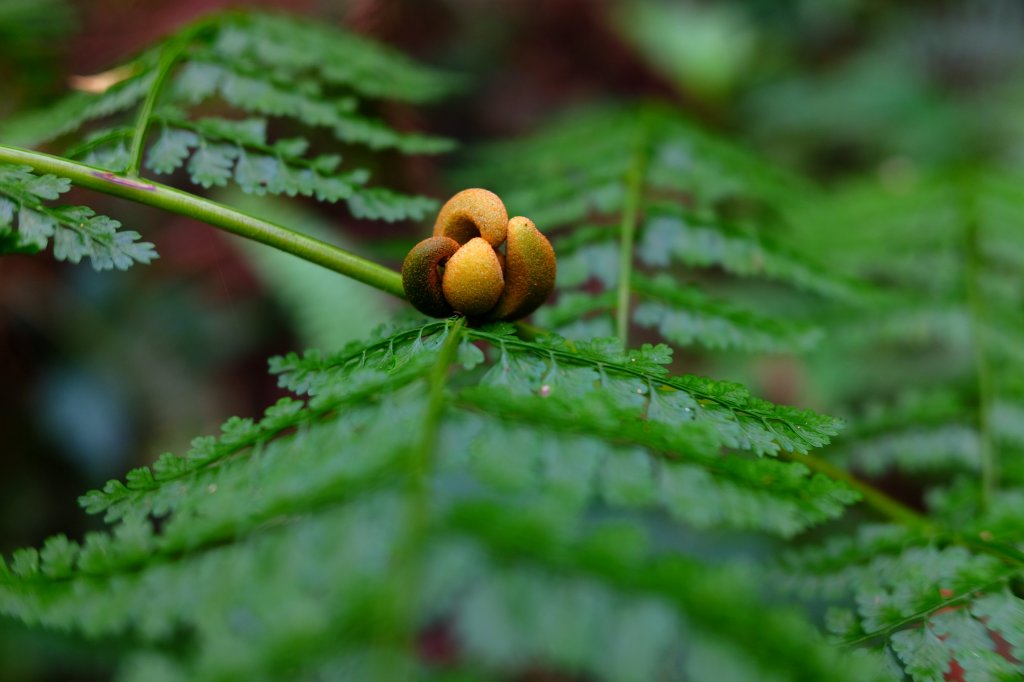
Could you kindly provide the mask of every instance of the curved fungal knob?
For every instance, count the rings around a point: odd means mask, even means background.
[[[554,287],[557,269],[555,253],[550,243],[530,219],[521,216],[512,218],[508,224],[504,269],[506,284],[501,297],[489,316],[495,319],[516,320],[530,314],[546,301]]]
[[[402,274],[406,296],[417,310],[431,316],[444,317],[459,313],[471,318],[512,321],[530,314],[546,301],[553,289],[556,277],[556,258],[550,243],[530,219],[520,216],[508,220],[503,201],[490,191],[478,188],[460,191],[442,207],[434,227],[434,236],[419,243],[410,252],[403,263]],[[504,243],[505,250],[497,250]]]
[[[460,191],[444,204],[436,220],[433,232],[434,236],[446,236],[461,244],[465,244],[474,238],[481,237],[493,247],[499,246],[506,238],[508,215],[505,207],[499,196],[485,189],[476,188]]]
[[[455,240],[442,236],[434,236],[420,242],[410,250],[403,263],[402,270],[403,287],[409,301],[419,311],[432,317],[449,317],[454,311],[444,296],[440,269],[461,247]]]
[[[492,246],[484,238],[476,237],[463,244],[447,262],[442,280],[442,286],[444,297],[453,309],[469,317],[479,317],[490,311],[501,297],[505,284],[500,263]]]

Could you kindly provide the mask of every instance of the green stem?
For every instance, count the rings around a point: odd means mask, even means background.
[[[978,422],[981,476],[981,503],[983,511],[988,509],[999,482],[999,470],[991,434],[989,415],[994,394],[992,375],[986,356],[986,339],[983,295],[979,286],[979,278],[982,267],[979,238],[979,227],[972,196],[965,196],[962,201],[965,230],[965,284],[971,323],[978,396]]]
[[[851,473],[825,460],[806,454],[783,452],[783,456],[791,461],[802,463],[810,469],[835,480],[842,481],[859,492],[865,504],[892,520],[927,534],[936,534],[936,529],[930,520]]]
[[[428,401],[420,441],[412,462],[412,476],[418,492],[423,494],[422,501],[424,505],[429,502],[428,485],[433,469],[434,454],[436,450],[436,440],[444,407],[446,402],[445,391],[448,373],[463,335],[463,330],[466,321],[464,317],[457,317],[448,330],[448,334],[428,377],[429,385]]]
[[[630,302],[634,243],[647,165],[649,127],[645,117],[639,121],[632,161],[626,176],[626,194],[620,229],[620,254],[616,306],[616,333],[625,348],[628,343]]]
[[[786,452],[781,454],[791,461],[802,463],[810,469],[845,483],[861,493],[864,503],[876,511],[896,522],[916,530],[926,536],[960,545],[995,557],[1007,564],[1024,569],[1024,553],[1009,544],[951,533],[935,524],[931,520],[899,502],[885,493],[851,473],[825,460],[813,456]]]
[[[30,166],[35,172],[52,174],[70,179],[74,185],[182,215],[292,254],[401,298],[405,298],[401,275],[397,272],[332,245],[270,222],[249,215],[219,203],[155,182],[128,177],[44,153],[8,146],[0,145],[0,162]]]
[[[419,590],[423,582],[423,549],[430,527],[431,497],[440,428],[448,399],[446,392],[448,376],[464,331],[465,318],[458,317],[448,329],[446,338],[426,376],[427,391],[422,424],[417,441],[408,451],[407,463],[410,489],[405,504],[404,533],[395,548],[390,578],[394,587],[378,602],[377,623],[382,644],[410,651],[414,649],[415,627],[415,606],[419,601]],[[403,659],[382,660],[372,679],[410,679],[410,671],[405,668]]]
[[[977,593],[986,591],[998,585],[1006,580],[1006,576],[1000,576],[999,578],[980,587],[973,587],[944,599],[938,603],[913,613],[882,629],[844,640],[842,644],[849,647],[857,646],[881,638],[887,638],[896,632],[918,624],[940,610],[960,604],[968,600]]]
[[[138,112],[131,141],[129,162],[124,174],[130,177],[138,177],[141,169],[145,137],[152,120],[154,108],[168,77],[189,45],[194,35],[206,24],[197,24],[191,29],[181,34],[166,44],[162,51],[155,76],[144,101]]]

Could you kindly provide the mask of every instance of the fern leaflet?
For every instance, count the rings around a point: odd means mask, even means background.
[[[87,257],[95,270],[125,270],[136,263],[147,264],[157,257],[153,244],[139,241],[140,235],[133,231],[120,230],[120,223],[85,206],[52,206],[45,202],[59,198],[70,189],[70,181],[51,175],[36,175],[28,168],[0,164],[0,252],[39,252],[52,240],[54,257],[58,260],[76,263]]]

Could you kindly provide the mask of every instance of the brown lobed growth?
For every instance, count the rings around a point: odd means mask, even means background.
[[[402,270],[403,285],[407,298],[417,310],[433,317],[446,317],[452,315],[454,311],[443,296],[440,269],[461,248],[457,242],[447,237],[441,236],[427,238],[414,246],[404,260]]]
[[[475,188],[461,191],[449,199],[442,207],[435,222],[433,232],[434,236],[445,236],[453,239],[460,244],[465,244],[474,237],[482,237],[495,249],[505,241],[508,222],[507,211],[501,199],[496,194],[485,189]]]
[[[556,258],[550,243],[530,219],[518,216],[509,220],[505,206],[499,197],[486,189],[475,188],[461,191],[448,200],[439,212],[432,236],[413,247],[403,263],[402,274],[406,296],[418,311],[434,317],[447,317],[456,312],[474,318],[496,320],[516,320],[530,314],[545,302],[553,289],[556,276]]]

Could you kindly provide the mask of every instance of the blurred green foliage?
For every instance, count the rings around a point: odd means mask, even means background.
[[[505,679],[654,679],[658,657],[670,650],[679,679],[819,679],[822,670],[890,679],[1017,679],[1024,647],[1018,568],[969,544],[979,538],[1021,545],[1024,395],[1021,182],[1024,165],[1024,8],[1010,0],[940,3],[699,1],[405,2],[378,0],[301,7],[465,76],[462,90],[427,108],[393,102],[374,111],[389,127],[362,126],[332,109],[329,130],[307,136],[313,154],[356,138],[374,149],[346,148],[343,161],[413,195],[443,196],[447,188],[487,183],[556,236],[563,294],[538,320],[584,342],[581,359],[563,348],[516,347],[505,330],[468,332],[454,349],[460,402],[436,419],[447,492],[440,539],[424,564],[435,580],[425,592],[417,653],[441,679],[462,679],[456,653]],[[137,679],[198,675],[286,677],[302,659],[311,680],[345,670],[364,679],[414,662],[388,658],[397,615],[347,600],[360,589],[384,593],[409,576],[374,552],[428,536],[404,537],[394,497],[374,493],[350,509],[317,516],[301,535],[274,529],[249,553],[235,534],[303,515],[307,497],[326,500],[346,485],[374,487],[407,457],[436,387],[430,368],[449,330],[428,326],[368,345],[374,363],[354,367],[361,350],[328,355],[394,314],[374,293],[279,254],[225,243],[202,227],[123,203],[89,197],[98,211],[117,216],[155,242],[163,258],[147,271],[98,275],[15,254],[0,259],[0,432],[0,550],[37,545],[57,531],[77,538],[99,525],[74,512],[70,499],[163,451],[189,452],[188,440],[234,414],[254,418],[283,393],[263,373],[265,357],[309,346],[325,351],[278,361],[291,390],[321,392],[315,409],[271,414],[259,425],[232,419],[219,438],[192,446],[188,467],[236,458],[243,466],[170,472],[203,483],[183,492],[136,471],[128,486],[88,497],[96,511],[119,505],[126,519],[84,546],[86,577],[67,593],[20,596],[53,623],[106,632],[101,648],[0,623],[0,679],[107,679],[116,664],[106,652],[136,650],[124,674]],[[776,442],[752,424],[731,421],[683,389],[739,400],[745,393],[729,384],[675,385],[666,412],[696,408],[730,451],[726,474],[691,450],[708,433],[638,434],[609,416],[651,388],[607,369],[641,361],[640,378],[658,383],[662,369],[739,380],[756,394],[846,417],[849,426],[822,457],[851,469],[952,533],[952,540],[870,519],[859,507],[830,523],[854,497],[845,487],[779,460],[749,457]],[[0,0],[0,119],[51,101],[84,58],[75,38],[99,34],[95,14],[124,12],[119,34],[151,22],[177,28],[174,4]],[[259,173],[239,174],[247,152],[295,134],[294,122],[225,124],[223,106],[207,103],[197,130],[169,108],[151,166],[169,175],[200,149],[198,134],[230,136],[218,154],[185,164],[194,181],[260,191]],[[225,194],[223,201],[397,262],[426,226],[369,224],[315,204],[286,207]],[[631,286],[636,297],[630,346],[669,341],[632,356],[584,341],[613,330],[628,168],[650,150]],[[387,646],[332,650],[351,622],[321,628],[325,594],[354,622],[375,622]],[[78,545],[55,543],[43,559],[22,553],[10,570],[20,578],[79,565]],[[447,149],[443,140],[391,134],[392,124],[455,138],[471,151],[440,160],[380,153],[378,147]],[[860,663],[841,662],[779,601],[800,609],[839,641],[870,645]],[[206,534],[196,541],[181,520],[167,535],[123,510],[162,504]],[[237,35],[227,41],[253,70],[271,69],[274,55],[294,65],[313,51],[259,52]],[[429,204],[376,194],[364,215],[426,216]],[[94,163],[123,163],[124,130],[85,149]],[[344,447],[368,468],[349,472],[332,456],[334,427],[356,434]],[[176,556],[190,541],[226,547],[179,563],[147,564],[151,554]],[[115,634],[127,623],[142,623],[153,650],[144,653]],[[616,386],[616,407],[585,399],[601,381]],[[762,591],[741,571],[717,573],[719,563],[757,565]],[[280,497],[262,499],[248,486],[263,475]],[[308,124],[314,91],[287,111]],[[20,118],[20,129],[56,132],[44,118]],[[578,498],[593,504],[587,516],[555,505]],[[499,445],[478,430],[494,421],[507,431]],[[551,464],[552,452],[575,452],[569,471]],[[463,579],[468,600],[448,612],[458,581]],[[351,187],[331,184],[320,196],[347,197]],[[659,595],[657,603],[623,598],[620,591]],[[459,497],[483,490],[494,498],[478,505]],[[366,406],[370,395],[393,411],[384,416]],[[206,73],[204,89],[235,87]],[[122,58],[147,46],[123,38]],[[657,459],[673,446],[693,460]],[[158,478],[180,461],[167,458],[153,468]],[[181,7],[197,16],[212,3],[193,2]],[[285,613],[264,595],[289,595]],[[658,552],[685,554],[683,563],[663,562]],[[320,417],[343,403],[354,415]],[[260,97],[231,102],[258,112]],[[479,141],[512,134],[517,138],[489,147]],[[206,632],[199,654],[187,632]],[[753,528],[796,540],[745,535]],[[585,519],[574,536],[566,519]],[[580,402],[559,404],[561,389]],[[672,472],[676,496],[661,483]]]

